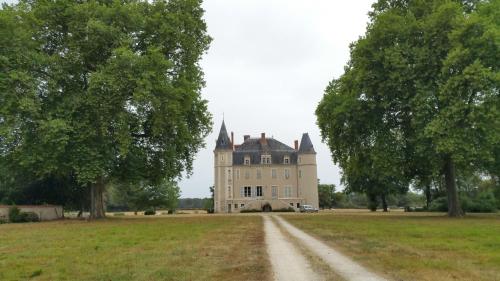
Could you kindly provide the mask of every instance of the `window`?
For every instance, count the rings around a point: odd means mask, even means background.
[[[261,170],[259,169],[257,169],[256,176],[257,179],[261,179]]]
[[[245,186],[244,189],[244,197],[250,197],[252,196],[251,187],[252,186]]]
[[[301,163],[301,157],[298,157],[298,163]]]
[[[250,157],[249,156],[245,156],[244,159],[244,164],[246,165],[250,165]]]
[[[236,179],[238,179],[239,181],[240,175],[240,170],[238,169],[236,169]]]
[[[284,197],[287,198],[291,197],[291,186],[285,186],[284,189]]]
[[[299,178],[302,178],[302,172],[303,171],[299,170],[299,176],[298,174]]]
[[[271,172],[273,180],[274,179],[278,178],[277,177],[276,169],[272,169]]]
[[[245,204],[241,203],[243,204],[240,204],[240,208],[244,208]]]
[[[248,171],[245,171],[245,179],[249,179],[250,177],[250,171],[246,170]]]
[[[285,156],[284,159],[284,164],[290,164],[290,160],[289,156]]]
[[[261,155],[261,164],[271,164],[271,156],[269,155]]]
[[[289,169],[285,169],[284,172],[285,179],[289,179],[290,175],[290,170]]]
[[[238,204],[234,204],[234,208],[237,209],[238,209]]]
[[[290,202],[292,203],[289,203],[292,208],[294,205],[294,203]]]
[[[256,196],[258,197],[262,197],[263,195],[262,186],[256,186]]]
[[[224,157],[225,156],[221,155],[220,160],[223,161],[224,161]]]
[[[272,186],[272,198],[275,199],[277,198],[277,186]]]
[[[296,203],[297,208],[300,208],[300,203]]]
[[[231,198],[231,186],[228,186],[228,197]]]

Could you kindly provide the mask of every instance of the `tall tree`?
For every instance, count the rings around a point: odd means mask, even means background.
[[[38,177],[74,174],[79,184],[88,187],[91,195],[91,218],[104,217],[103,193],[110,181],[138,182],[145,180],[154,184],[179,177],[182,171],[191,172],[194,154],[204,145],[203,140],[211,129],[211,116],[207,111],[206,101],[201,98],[200,91],[204,84],[202,72],[198,63],[202,55],[207,49],[211,39],[207,34],[200,0],[141,1],[137,0],[117,1],[73,1],[69,0],[47,1],[21,0],[17,5],[3,5],[0,11],[0,115],[0,157],[14,169],[16,165],[31,169]]]
[[[324,139],[328,142],[334,159],[345,171],[361,152],[377,150],[376,154],[392,162],[385,171],[400,170],[406,180],[418,178],[428,181],[434,173],[444,176],[448,199],[448,216],[463,216],[459,203],[456,182],[456,169],[481,169],[485,163],[492,163],[494,149],[499,147],[499,72],[499,1],[452,1],[444,0],[422,1],[381,0],[374,4],[366,34],[351,46],[351,58],[342,77],[331,82],[317,110],[318,122]],[[388,140],[393,149],[378,149],[379,145]],[[392,161],[391,154],[401,158],[397,161]]]

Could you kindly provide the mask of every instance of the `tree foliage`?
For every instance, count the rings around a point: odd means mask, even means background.
[[[323,209],[324,208],[332,208],[334,204],[335,194],[335,185],[333,184],[318,184],[319,207]]]
[[[4,5],[0,11],[0,104],[0,156],[11,172],[19,168],[28,169],[38,177],[74,175],[79,184],[91,190],[91,217],[104,216],[103,193],[107,184],[112,181],[135,182],[146,180],[154,185],[178,177],[184,171],[191,172],[194,154],[204,145],[203,140],[211,129],[211,117],[207,110],[207,102],[201,98],[200,91],[204,84],[202,72],[198,63],[210,42],[202,16],[203,11],[199,0],[142,1],[135,0],[119,1],[72,1],[68,0],[48,1],[21,0],[17,5]]]
[[[403,188],[413,180],[418,180],[426,185],[437,176],[444,176],[447,192],[450,217],[463,215],[458,202],[456,183],[456,170],[494,170],[498,161],[498,149],[500,142],[499,82],[500,46],[500,1],[450,1],[444,0],[420,1],[380,0],[373,6],[366,34],[351,45],[351,57],[343,75],[329,84],[316,112],[323,139],[329,144],[334,161],[342,167],[344,181],[350,189],[372,192],[377,189],[384,191]]]
[[[136,211],[134,212],[150,209],[156,210],[158,208],[163,208],[174,211],[178,206],[180,194],[180,189],[175,181],[165,181],[156,185],[144,183],[134,184],[113,184],[112,186],[109,200],[115,205],[119,207],[125,207],[126,209]]]

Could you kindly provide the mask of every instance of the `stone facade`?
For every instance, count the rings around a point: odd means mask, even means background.
[[[282,209],[292,207],[297,211],[301,205],[307,204],[318,208],[318,194],[316,154],[310,139],[307,133],[303,134],[300,144],[296,140],[293,148],[278,141],[273,138],[267,138],[263,132],[259,138],[252,138],[246,135],[242,144],[234,145],[233,132],[229,138],[223,121],[214,152],[214,206],[215,212],[222,213],[240,212],[242,210],[261,210],[266,211]]]

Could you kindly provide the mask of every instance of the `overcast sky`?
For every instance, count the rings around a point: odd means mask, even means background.
[[[214,38],[209,50],[202,62],[207,86],[203,91],[203,97],[209,101],[209,110],[213,114],[214,130],[206,139],[207,148],[197,154],[192,176],[180,182],[183,197],[200,197],[209,196],[209,186],[213,185],[213,151],[224,113],[227,130],[235,132],[235,144],[241,143],[245,134],[258,137],[261,132],[293,147],[293,141],[301,138],[302,133],[308,132],[317,152],[318,178],[324,183],[340,184],[340,169],[334,166],[327,146],[322,143],[314,112],[329,81],[340,76],[349,57],[349,44],[364,34],[368,18],[367,14],[371,8],[372,0],[341,1],[323,0],[307,1],[275,0],[206,0],[203,5],[209,34]]]
[[[190,178],[184,178],[180,183],[183,198],[190,197],[209,197],[209,186],[213,185],[213,151],[224,113],[228,132],[234,131],[236,144],[242,143],[243,135],[260,136],[261,132],[293,147],[294,140],[300,140],[302,133],[308,132],[317,152],[318,177],[322,183],[332,183],[340,186],[340,169],[333,165],[329,151],[326,145],[322,143],[314,112],[329,81],[340,76],[349,57],[349,44],[364,33],[373,0],[340,1],[330,0],[205,0],[203,5],[209,34],[213,37],[213,41],[201,64],[205,73],[206,87],[203,91],[203,96],[208,102],[209,111],[213,114],[214,130],[206,139],[206,148],[200,151],[195,160],[193,173]],[[11,3],[18,1],[13,0],[1,1]]]

